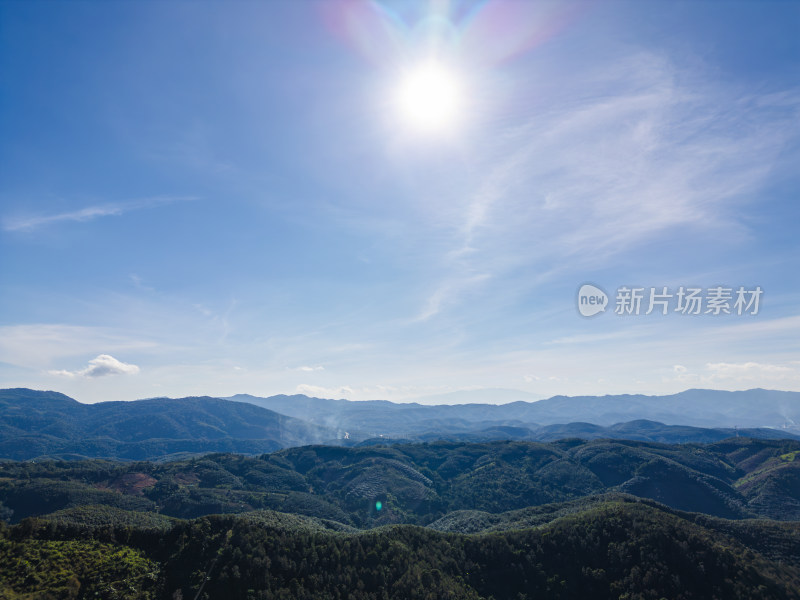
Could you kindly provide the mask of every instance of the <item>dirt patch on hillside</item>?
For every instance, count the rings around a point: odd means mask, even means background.
[[[195,473],[188,473],[182,472],[174,475],[173,476],[172,480],[180,485],[189,486],[198,484],[200,480],[199,476]]]
[[[153,486],[157,483],[156,479],[143,473],[127,473],[109,482],[96,486],[101,488],[114,490],[127,495],[142,496],[145,489]]]

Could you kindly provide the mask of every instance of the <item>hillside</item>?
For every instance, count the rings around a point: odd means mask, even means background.
[[[23,460],[44,456],[72,458],[81,457],[103,457],[135,460],[160,458],[177,453],[222,452],[262,453],[285,447],[336,440],[338,432],[252,405],[207,397],[172,399],[163,398],[124,402],[106,402],[94,404],[82,404],[62,394],[24,389],[0,390],[0,457]]]
[[[321,522],[268,511],[244,516],[205,517],[157,529],[127,524],[97,526],[90,523],[30,520],[8,529],[0,525],[0,596],[7,599],[38,597],[143,599],[207,598],[328,600],[340,597],[359,600],[463,599],[591,598],[596,600],[627,598],[670,598],[685,600],[716,598],[764,600],[800,598],[800,562],[797,551],[798,525],[757,520],[739,524],[675,512],[657,504],[617,496],[579,507],[536,526],[495,533],[465,535],[403,525],[358,532],[334,531]]]
[[[669,445],[617,440],[566,440],[546,444],[526,442],[445,443],[358,447],[310,446],[286,449],[256,458],[222,454],[165,463],[90,461],[22,463],[0,462],[0,501],[13,521],[86,505],[99,505],[126,510],[157,512],[168,517],[193,518],[214,513],[238,513],[268,509],[333,520],[347,526],[366,527],[402,523],[426,525],[458,511],[480,511],[493,514],[619,492],[655,500],[673,508],[732,519],[760,517],[800,521],[800,442],[756,440],[741,438],[708,445]]]
[[[0,463],[0,599],[41,597],[173,600],[177,598],[306,599],[362,598],[372,600],[426,598],[517,600],[524,598],[800,599],[800,441],[735,438],[711,444],[670,445],[618,440],[417,444],[355,447],[311,446],[284,449],[258,457],[220,454],[169,462],[55,461]]]

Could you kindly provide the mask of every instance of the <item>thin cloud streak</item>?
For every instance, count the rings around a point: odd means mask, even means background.
[[[458,303],[465,294],[472,288],[481,284],[490,277],[486,274],[476,274],[474,275],[468,275],[442,282],[428,297],[423,308],[416,317],[414,317],[410,322],[417,322],[426,321],[438,314],[447,306],[453,304]]]
[[[61,222],[85,222],[108,216],[118,216],[131,211],[180,202],[197,200],[197,198],[188,196],[170,197],[164,196],[123,202],[95,205],[72,211],[45,215],[35,215],[8,217],[3,219],[3,230],[10,232],[28,232]]]

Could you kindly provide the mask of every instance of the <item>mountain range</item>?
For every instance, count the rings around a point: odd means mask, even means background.
[[[643,419],[668,424],[710,428],[790,428],[800,433],[800,393],[759,389],[732,391],[691,389],[677,394],[658,396],[632,395],[582,396],[574,397],[558,396],[533,402],[519,401],[502,404],[423,405],[416,403],[394,403],[380,400],[355,402],[312,398],[302,395],[280,395],[264,398],[243,394],[232,396],[227,399],[258,405],[286,415],[308,420],[324,426],[365,432],[372,436],[415,436],[440,427],[452,432],[467,431],[501,425],[530,427],[577,422],[585,422],[603,426]]]
[[[800,442],[790,429],[707,427],[639,419],[596,424],[621,410],[625,397],[566,399],[506,405],[426,406],[282,396],[253,400],[265,405],[207,397],[82,404],[60,393],[15,389],[0,391],[0,493],[0,598],[115,598],[119,600],[174,600],[184,598],[352,600],[577,598],[800,599]],[[778,407],[791,420],[797,395],[757,391],[713,394],[685,417],[691,422],[715,411],[744,424],[758,423]],[[661,399],[642,397],[621,417],[650,415],[646,409],[668,410]],[[553,422],[572,406],[571,419]]]
[[[515,402],[507,404],[427,405],[371,401],[360,402],[280,395],[267,398],[239,395],[227,399],[203,397],[173,399],[158,398],[128,402],[81,403],[62,394],[21,388],[0,390],[0,458],[23,460],[46,457],[68,459],[103,457],[127,460],[161,460],[211,452],[266,453],[282,448],[312,444],[353,445],[436,440],[475,442],[498,440],[550,441],[564,438],[599,439],[625,439],[667,443],[712,442],[735,436],[770,439],[800,439],[800,431],[793,424],[800,419],[800,393],[757,390],[742,392],[689,391],[671,396],[558,397],[535,402]],[[723,426],[701,426],[718,418]]]

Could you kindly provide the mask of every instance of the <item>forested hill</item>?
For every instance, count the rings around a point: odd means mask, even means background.
[[[10,600],[40,598],[140,600],[211,599],[240,600],[499,600],[568,599],[617,600],[621,598],[693,600],[797,600],[800,596],[800,530],[797,525],[764,521],[731,522],[672,511],[657,504],[621,496],[588,505],[539,526],[500,533],[463,535],[404,525],[359,532],[338,532],[318,523],[268,511],[238,516],[213,516],[156,527],[139,524],[95,525],[75,521],[29,520],[8,530],[0,525],[0,597]]]
[[[494,516],[505,528],[481,528],[469,535],[399,524],[360,532],[334,522],[266,510],[183,521],[157,515],[96,506],[65,510],[43,518],[26,520],[8,529],[0,521],[0,597],[7,599],[52,598],[136,600],[170,600],[192,598],[239,600],[330,600],[341,598],[360,600],[450,599],[497,600],[584,598],[616,600],[626,598],[797,600],[800,595],[800,525],[766,520],[730,521],[672,510],[657,503],[623,495],[610,495],[543,507],[524,518],[521,511]]]
[[[192,518],[212,513],[238,513],[265,508],[334,520],[346,526],[365,527],[397,523],[429,524],[458,510],[497,513],[613,492],[622,492],[659,501],[673,508],[735,519],[762,517],[785,520],[800,518],[800,442],[756,440],[741,438],[708,445],[666,445],[615,440],[583,441],[575,439],[545,444],[520,442],[418,444],[351,448],[322,446],[290,448],[256,458],[224,454],[166,463],[119,463],[104,461],[0,463],[0,500],[13,521],[84,505],[103,505],[129,510],[154,512],[173,517]],[[480,521],[484,517],[477,513],[471,516]]]
[[[254,405],[206,397],[174,399],[161,398],[124,402],[105,402],[94,404],[82,404],[58,392],[44,392],[25,389],[0,389],[0,457],[22,460],[44,456],[65,457],[109,457],[127,459],[152,459],[180,453],[222,452],[261,453],[291,446],[313,443],[335,442],[341,435],[331,429],[287,416]]]
[[[61,461],[0,462],[0,598],[11,600],[38,598],[169,600],[195,598],[237,600],[309,599],[404,600],[412,599],[499,600],[584,598],[601,599],[799,599],[800,591],[800,441],[738,438],[712,444],[668,445],[620,440],[417,444],[350,448],[325,446],[290,448],[257,457],[219,454],[170,462]]]

